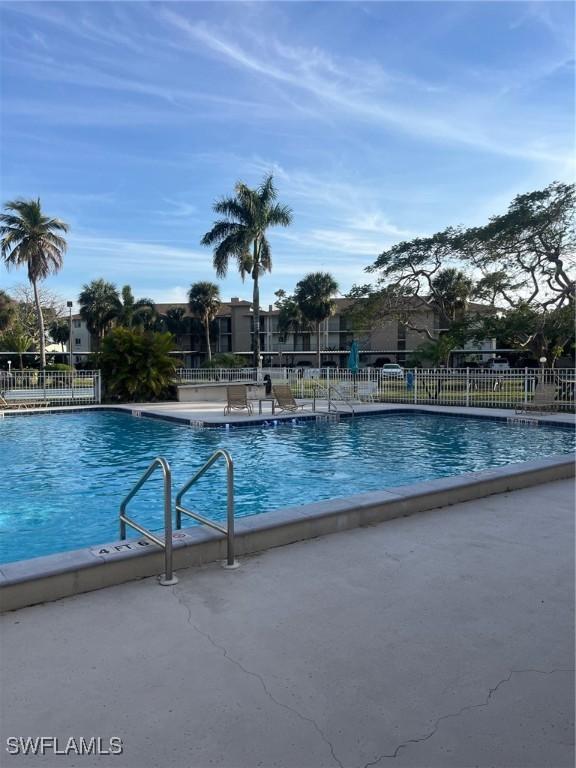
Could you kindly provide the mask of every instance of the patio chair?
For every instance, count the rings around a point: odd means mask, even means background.
[[[227,404],[224,409],[224,415],[230,414],[232,410],[247,410],[250,415],[252,414],[252,406],[247,397],[247,387],[243,384],[238,385],[228,385],[226,389],[227,393]]]
[[[285,411],[294,412],[305,407],[305,406],[297,403],[294,397],[289,385],[276,385],[271,388],[278,404],[277,408],[281,411]]]
[[[556,383],[543,383],[539,382],[535,388],[532,401],[523,403],[516,408],[516,412],[520,412],[535,411],[544,413],[558,410],[559,404],[555,399],[556,395]]]
[[[26,409],[34,407],[34,403],[28,400],[24,400],[14,399],[6,400],[4,396],[0,394],[0,409]]]

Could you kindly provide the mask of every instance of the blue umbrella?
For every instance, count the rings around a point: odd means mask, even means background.
[[[354,340],[351,345],[348,359],[347,366],[350,371],[355,374],[359,371],[359,352],[358,343]]]

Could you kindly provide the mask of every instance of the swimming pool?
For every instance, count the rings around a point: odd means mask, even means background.
[[[118,506],[154,456],[166,456],[173,469],[174,490],[187,480],[219,446],[228,449],[234,458],[236,517],[242,517],[284,507],[484,469],[535,458],[573,452],[574,431],[549,425],[531,428],[476,417],[449,417],[428,413],[399,413],[349,419],[323,426],[310,421],[274,426],[257,425],[227,431],[222,429],[194,430],[179,424],[105,410],[0,419],[0,453],[3,462],[0,477],[0,562],[9,562],[108,542],[118,539]],[[187,505],[214,519],[225,519],[224,466],[215,466],[187,496]],[[161,478],[155,475],[130,505],[130,515],[156,531],[162,527]]]

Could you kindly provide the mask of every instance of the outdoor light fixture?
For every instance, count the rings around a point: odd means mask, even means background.
[[[72,358],[72,313],[73,301],[67,301],[67,306],[69,310],[69,365],[71,369],[73,365]]]

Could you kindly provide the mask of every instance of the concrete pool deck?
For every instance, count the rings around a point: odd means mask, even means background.
[[[2,653],[0,660],[3,767],[73,765],[126,768],[251,768],[398,767],[411,768],[567,768],[574,764],[574,486],[568,479],[490,497],[287,546],[243,559],[241,569],[227,572],[215,564],[181,572],[178,586],[162,588],[151,578],[19,611],[1,616]],[[61,748],[70,737],[120,737],[125,752],[118,756],[11,756],[4,750],[7,736],[58,736]]]

